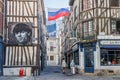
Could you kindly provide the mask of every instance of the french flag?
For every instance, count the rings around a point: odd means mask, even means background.
[[[54,20],[60,18],[60,17],[69,15],[69,10],[66,8],[61,8],[57,10],[53,9],[50,10],[49,8],[48,13],[48,21]]]

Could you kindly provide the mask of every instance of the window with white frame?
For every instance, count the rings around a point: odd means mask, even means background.
[[[93,36],[93,32],[94,28],[93,25],[93,21],[89,21],[88,23],[88,27],[89,31],[88,29],[89,33],[89,36]]]
[[[93,29],[94,31],[93,21],[91,20],[89,21],[83,22],[82,30],[83,36],[82,34],[83,38],[83,39],[94,36],[94,32]]]
[[[116,21],[115,20],[111,20],[111,29],[112,33],[115,33],[116,31]]]

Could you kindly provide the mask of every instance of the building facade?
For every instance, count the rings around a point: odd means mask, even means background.
[[[59,64],[60,59],[59,46],[58,38],[53,37],[49,37],[47,41],[47,66],[55,66]]]
[[[3,74],[3,56],[2,58],[3,54],[3,48],[4,50],[3,41],[3,30],[4,16],[4,8],[5,4],[4,6],[4,0],[0,0],[0,76],[4,75]]]
[[[72,58],[73,59],[74,59],[76,66],[79,70],[80,71],[87,73],[95,73],[98,71],[104,70],[108,72],[109,74],[109,71],[112,71],[112,73],[120,73],[119,68],[119,50],[120,52],[119,43],[119,39],[120,33],[119,28],[119,24],[120,14],[119,16],[120,7],[119,0],[113,1],[115,0],[71,0],[69,1],[70,9],[70,14],[69,16],[64,18],[63,20],[64,28],[64,35],[65,35],[62,41],[63,50],[62,48],[62,50],[66,58],[67,63],[69,64]]]
[[[5,3],[5,13],[4,11],[5,16],[4,30],[3,39],[5,44],[4,45],[5,48],[3,66],[3,75],[10,76],[17,76],[19,75],[19,71],[22,69],[25,71],[24,76],[31,76],[31,75],[35,76],[40,75],[40,72],[44,67],[45,62],[44,61],[46,52],[45,33],[46,35],[45,31],[46,23],[44,5],[44,1],[42,0],[15,0],[17,1],[11,0],[5,0],[4,5]],[[25,41],[26,40],[28,41]]]

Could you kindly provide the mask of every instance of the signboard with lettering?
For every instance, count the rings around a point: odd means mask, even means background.
[[[100,43],[102,45],[120,45],[120,40],[101,40]]]
[[[96,38],[99,39],[120,39],[120,36],[115,35],[117,36],[111,35],[100,35]]]

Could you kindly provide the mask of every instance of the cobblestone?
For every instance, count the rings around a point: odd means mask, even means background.
[[[32,77],[20,77],[22,78],[18,77],[3,77],[5,76],[1,77],[0,76],[0,80],[120,80],[120,76],[119,75],[117,76],[118,75],[114,76],[87,76],[80,74],[76,74],[71,76],[67,76],[67,75],[62,73],[61,70],[60,66],[52,66],[51,67],[47,67],[47,68],[43,70],[45,71],[42,71],[40,76],[34,77],[30,76]]]

